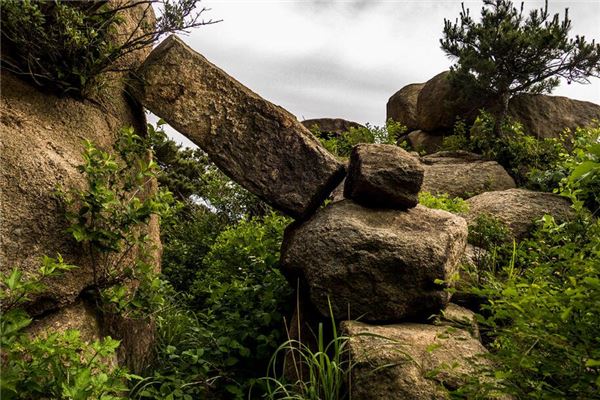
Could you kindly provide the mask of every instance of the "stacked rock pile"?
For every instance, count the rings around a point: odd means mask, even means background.
[[[466,243],[467,227],[465,220],[448,212],[417,206],[417,198],[423,179],[423,170],[418,160],[399,147],[389,145],[361,144],[354,148],[350,158],[349,171],[344,188],[346,199],[321,209],[306,222],[293,225],[287,229],[282,247],[281,260],[282,268],[292,282],[299,279],[313,305],[326,317],[329,313],[329,301],[336,319],[351,319],[361,316],[364,321],[379,322],[395,322],[408,318],[424,320],[444,308],[449,300],[445,287],[435,282],[448,281],[455,272]]]
[[[328,319],[331,311],[350,337],[350,350],[357,363],[353,376],[353,399],[438,399],[441,392],[438,384],[427,380],[428,369],[416,366],[438,369],[443,365],[459,365],[461,373],[470,371],[466,357],[485,351],[475,336],[463,329],[446,332],[448,328],[423,323],[432,315],[455,310],[455,306],[447,308],[450,298],[445,286],[456,272],[466,244],[467,222],[460,216],[418,205],[418,195],[424,181],[425,164],[401,148],[389,145],[361,144],[353,148],[344,185],[344,199],[323,207],[319,207],[346,175],[346,168],[322,147],[317,139],[291,114],[257,95],[187,46],[173,35],[154,50],[137,72],[138,80],[132,84],[132,93],[145,107],[161,117],[203,149],[227,175],[274,207],[297,219],[286,231],[281,253],[282,270],[294,286],[299,282],[300,292],[307,295],[300,300]],[[390,337],[389,341],[364,340],[363,331]],[[445,382],[459,382],[457,375],[447,370],[441,379]],[[472,314],[460,309],[458,314],[471,326]],[[429,351],[433,346],[442,348],[438,354]],[[354,320],[387,325],[367,325]]]

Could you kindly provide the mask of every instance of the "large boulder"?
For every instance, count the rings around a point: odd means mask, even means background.
[[[422,190],[435,194],[441,194],[446,193],[453,197],[468,198],[484,192],[510,189],[516,187],[515,181],[498,162],[485,160],[479,155],[463,151],[444,151],[422,157],[421,161],[425,172],[423,181]]]
[[[558,137],[567,128],[574,129],[577,127],[587,126],[595,119],[600,121],[600,105],[589,102],[576,100],[565,97],[558,96],[538,95],[522,94],[511,99],[509,106],[509,115],[518,120],[523,124],[525,133],[541,138]]]
[[[356,122],[346,120],[338,118],[320,118],[316,119],[310,119],[301,121],[301,124],[305,127],[310,130],[316,128],[320,131],[323,136],[328,137],[337,137],[341,135],[341,134],[350,130],[350,128],[364,128],[364,126]]]
[[[455,272],[466,243],[467,229],[463,219],[450,213],[420,206],[404,211],[365,208],[349,200],[344,200],[332,204],[320,210],[307,222],[290,226],[285,232],[281,255],[282,269],[295,288],[297,278],[322,316],[329,316],[328,298],[331,304],[334,317],[340,319],[361,317],[364,321],[396,321],[408,318],[422,320],[439,311],[448,303],[449,297],[443,285],[436,284],[437,279],[448,280]]]
[[[480,194],[467,200],[469,209],[465,216],[469,226],[474,225],[479,215],[486,215],[496,218],[507,226],[516,239],[524,238],[538,220],[546,214],[550,214],[560,221],[567,220],[573,216],[573,212],[570,201],[556,194],[519,189],[509,189],[509,190],[489,192]]]
[[[420,92],[425,84],[426,83],[413,83],[405,86],[389,98],[386,107],[386,120],[391,119],[395,121],[400,122],[406,126],[409,132],[418,129],[417,116],[417,100]]]
[[[150,55],[137,72],[138,79],[134,85],[133,93],[143,104],[208,153],[212,161],[232,179],[276,208],[296,218],[305,218],[318,208],[344,176],[344,168],[295,117],[283,109],[265,100],[231,77],[173,35],[161,43]]]
[[[487,352],[483,345],[467,331],[450,327],[409,323],[377,326],[354,321],[346,321],[342,323],[342,332],[349,337],[349,350],[353,364],[351,394],[354,400],[431,400],[450,399],[446,389],[456,389],[464,385],[468,377],[477,373],[478,367],[489,367],[490,363],[484,356]]]
[[[417,127],[414,129],[420,129],[432,133],[439,133],[443,134],[451,132],[458,117],[469,120],[474,119],[479,109],[483,106],[481,98],[468,97],[465,93],[459,93],[452,86],[448,78],[449,71],[444,71],[427,81],[418,95],[417,106]]]
[[[393,145],[377,144],[359,144],[352,149],[348,171],[344,189],[344,196],[368,207],[378,207],[404,209],[414,207],[418,202],[418,195],[423,179],[423,169],[417,159],[401,148]]]

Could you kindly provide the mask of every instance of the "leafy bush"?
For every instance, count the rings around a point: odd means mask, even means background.
[[[49,277],[56,276],[77,267],[63,263],[62,257],[58,256],[57,260],[44,256],[38,277],[25,278],[17,267],[8,275],[0,275],[0,299],[2,303],[0,314],[0,397],[7,400],[16,399],[98,399],[105,400],[122,399],[127,389],[125,382],[132,377],[123,370],[110,364],[119,342],[108,337],[89,343],[83,340],[77,330],[67,330],[63,332],[42,332],[33,338],[26,330],[33,320],[22,308],[32,294],[41,292],[44,288],[44,281]]]
[[[353,147],[358,144],[363,143],[372,143],[396,145],[400,136],[407,131],[405,126],[390,119],[386,123],[385,127],[373,126],[367,123],[366,127],[352,128],[338,136],[330,137],[325,136],[316,126],[310,130],[320,140],[322,145],[331,153],[339,157],[348,158]],[[405,141],[401,145],[406,146]]]
[[[467,202],[461,198],[457,197],[451,198],[446,193],[438,195],[434,195],[426,191],[419,192],[419,202],[420,204],[433,209],[439,209],[447,211],[454,213],[463,213],[468,211],[469,207]]]
[[[587,156],[574,164],[570,176],[562,181],[562,193],[572,198],[577,217],[569,222],[559,224],[550,216],[545,216],[531,237],[518,243],[501,245],[506,251],[498,252],[497,269],[479,271],[485,277],[471,290],[473,294],[488,300],[482,307],[483,332],[489,344],[492,359],[497,367],[490,371],[480,371],[478,379],[455,393],[470,398],[485,398],[492,391],[499,391],[520,398],[545,399],[561,398],[578,399],[600,399],[600,344],[598,333],[600,322],[600,220],[591,215],[578,195],[587,193],[579,187],[587,182],[579,172],[588,171]],[[479,231],[477,236],[490,243],[495,235],[497,242],[502,240],[502,234],[494,234],[494,230]],[[487,380],[496,384],[486,386],[480,383]]]
[[[519,186],[530,184],[528,176],[532,171],[547,170],[560,161],[561,154],[565,152],[566,137],[559,139],[551,138],[538,139],[525,133],[521,124],[508,118],[507,118],[502,126],[503,135],[497,136],[493,134],[494,124],[494,117],[483,109],[468,132],[463,121],[458,121],[455,125],[454,134],[444,138],[442,149],[447,150],[465,150],[481,154],[486,158],[496,161],[504,167],[515,180]]]
[[[86,148],[83,157],[85,163],[78,168],[87,181],[86,188],[59,193],[66,206],[66,217],[69,223],[68,231],[84,248],[92,266],[94,288],[103,299],[105,305],[112,307],[112,311],[122,314],[138,311],[145,313],[158,306],[162,300],[156,289],[161,285],[154,271],[147,235],[141,233],[146,229],[152,215],[169,215],[172,198],[170,192],[163,190],[150,194],[146,193],[158,169],[149,152],[149,140],[134,133],[133,128],[123,128],[114,148],[116,156],[99,149],[92,143],[86,140]],[[131,294],[121,282],[126,278],[136,278],[140,285]]]
[[[273,213],[261,218],[244,219],[222,231],[202,244],[203,249],[195,249],[192,242],[195,238],[182,235],[179,243],[169,242],[166,246],[177,246],[204,253],[195,262],[196,274],[188,289],[164,311],[157,314],[159,344],[157,349],[158,361],[155,369],[135,390],[137,397],[162,399],[169,394],[176,398],[196,398],[209,394],[226,398],[244,398],[248,388],[262,373],[271,355],[283,336],[283,314],[291,311],[291,289],[277,268],[283,231],[289,219]],[[204,226],[211,218],[201,214],[184,229],[193,229],[194,225]],[[200,228],[199,236],[204,228]]]
[[[24,76],[41,86],[50,88],[59,92],[85,96],[100,84],[100,75],[105,72],[123,70],[120,60],[135,51],[150,46],[165,34],[184,30],[209,23],[199,19],[204,10],[193,12],[199,0],[127,0],[117,5],[102,0],[84,1],[61,1],[1,0],[2,50],[1,67]],[[125,22],[122,12],[137,6],[142,10],[139,22],[134,20],[132,27],[138,26],[139,30],[136,36],[124,31],[119,38],[118,30]],[[150,17],[154,5],[162,9],[154,26]]]

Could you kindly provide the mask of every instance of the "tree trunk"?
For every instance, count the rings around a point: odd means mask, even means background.
[[[508,93],[500,94],[499,104],[499,108],[495,115],[494,127],[493,128],[493,133],[495,137],[500,137],[503,135],[502,128],[507,116],[510,97]]]

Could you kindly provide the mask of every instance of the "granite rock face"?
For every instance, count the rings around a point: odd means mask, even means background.
[[[342,323],[343,333],[349,337],[349,347],[352,359],[356,363],[352,370],[352,398],[358,400],[431,400],[450,399],[442,384],[448,389],[456,389],[465,383],[465,377],[476,372],[478,366],[489,366],[490,362],[481,356],[488,352],[480,342],[465,330],[440,326],[409,323],[377,326],[354,321],[346,321]]]
[[[436,195],[446,193],[452,197],[468,198],[484,192],[510,189],[516,187],[515,181],[498,162],[485,160],[477,154],[462,151],[440,152],[420,158],[425,172],[422,189]]]
[[[359,144],[352,149],[344,190],[344,196],[368,207],[374,207],[404,209],[415,207],[418,202],[418,195],[423,179],[423,169],[417,159],[404,150],[397,146],[381,144]]]
[[[162,118],[208,153],[212,161],[232,179],[274,207],[297,219],[307,217],[320,205],[343,178],[344,168],[295,117],[283,109],[265,100],[241,84],[193,50],[175,36],[171,36],[161,43],[150,55],[137,72],[138,79],[134,85],[134,94],[144,106]]]
[[[447,212],[419,206],[406,211],[365,208],[347,199],[332,204],[320,210],[308,221],[290,226],[286,231],[282,247],[281,260],[283,272],[295,287],[297,278],[308,293],[311,302],[324,317],[329,315],[328,297],[331,302],[334,318],[339,319],[356,318],[360,316],[366,321],[397,321],[405,319],[424,320],[443,309],[449,301],[449,296],[442,285],[435,284],[436,279],[447,280],[454,274],[465,247],[467,230],[464,219]]]

